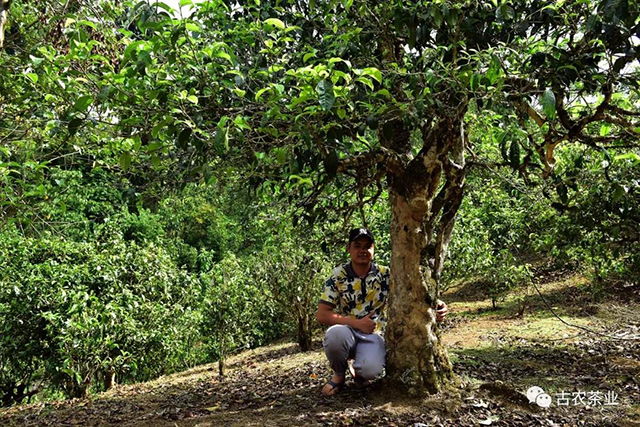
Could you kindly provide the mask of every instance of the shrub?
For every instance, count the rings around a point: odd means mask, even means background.
[[[4,404],[22,401],[34,387],[63,389],[69,396],[82,396],[91,387],[98,389],[108,388],[113,382],[114,375],[121,381],[144,380],[204,361],[205,352],[195,350],[199,337],[201,285],[197,278],[176,267],[167,251],[155,244],[141,245],[115,238],[108,243],[81,243],[45,238],[25,238],[16,234],[3,234],[0,240],[0,267],[4,272],[0,285],[0,358],[2,365],[0,382]],[[23,385],[26,392],[17,392]]]

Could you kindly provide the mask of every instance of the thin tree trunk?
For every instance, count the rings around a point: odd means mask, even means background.
[[[309,320],[308,315],[300,310],[297,314],[297,341],[302,351],[309,351],[311,347],[312,340],[311,339],[311,330],[309,326]]]
[[[104,383],[105,389],[105,390],[109,390],[113,388],[116,384],[116,374],[115,370],[108,370],[104,373],[105,377]]]

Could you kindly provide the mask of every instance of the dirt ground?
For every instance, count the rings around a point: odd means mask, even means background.
[[[320,390],[330,373],[318,339],[312,351],[302,352],[292,342],[280,342],[236,355],[229,360],[225,377],[219,377],[216,364],[202,366],[146,383],[119,386],[108,392],[82,400],[43,402],[0,410],[0,426],[203,426],[478,426],[640,426],[640,288],[638,284],[618,283],[607,289],[594,290],[583,277],[566,273],[546,275],[547,279],[538,285],[544,300],[533,290],[509,297],[494,311],[480,289],[469,283],[449,290],[445,296],[452,313],[442,326],[443,336],[460,382],[459,388],[422,399],[404,399],[394,395],[379,382],[363,390],[356,389],[350,381],[338,397],[321,397]],[[539,386],[549,397],[550,407],[544,408],[527,400],[527,389]],[[578,327],[594,330],[604,335],[591,334]],[[560,322],[547,305],[567,323]],[[523,316],[518,316],[524,302]]]

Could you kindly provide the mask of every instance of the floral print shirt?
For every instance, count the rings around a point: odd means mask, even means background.
[[[350,263],[336,267],[333,271],[331,277],[325,282],[322,295],[319,302],[338,309],[339,314],[357,319],[368,316],[372,311],[376,313],[370,318],[376,322],[374,333],[383,334],[387,322],[383,312],[389,291],[390,275],[389,268],[372,263],[369,271],[364,278],[360,278],[354,271]]]

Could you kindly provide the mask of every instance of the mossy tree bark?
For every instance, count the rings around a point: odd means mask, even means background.
[[[391,222],[391,287],[389,299],[389,321],[386,334],[387,349],[387,377],[389,382],[413,395],[438,392],[455,381],[450,361],[442,342],[437,323],[435,311],[439,294],[439,281],[456,213],[462,199],[464,184],[464,133],[461,123],[464,107],[458,115],[441,118],[433,130],[423,135],[423,149],[415,156],[411,155],[410,133],[404,129],[401,123],[397,124],[392,137],[385,144],[395,158],[399,168],[388,168],[392,217]]]

